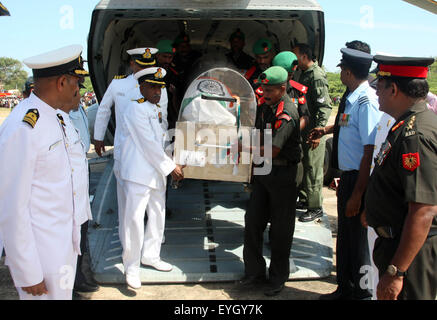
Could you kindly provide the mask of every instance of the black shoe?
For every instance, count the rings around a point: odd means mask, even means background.
[[[82,292],[86,293],[91,292],[95,292],[99,290],[99,286],[98,285],[94,286],[88,283],[84,282],[85,283],[75,284],[73,290],[77,292]]]
[[[249,289],[253,288],[258,287],[258,288],[263,286],[266,285],[267,281],[265,277],[261,277],[245,276],[244,278],[236,282],[237,287],[240,289]]]
[[[296,209],[299,210],[307,210],[308,208],[308,207],[307,203],[306,203],[299,201],[296,204]]]
[[[306,212],[301,215],[298,220],[301,222],[310,222],[318,218],[321,218],[323,215],[323,209],[321,208],[317,209],[310,209]]]
[[[270,297],[276,296],[277,295],[283,290],[284,286],[284,284],[282,283],[278,285],[274,285],[270,284],[264,292],[264,295]]]
[[[353,296],[352,293],[347,293],[339,289],[337,289],[337,290],[329,294],[324,294],[319,297],[319,300],[352,300]]]

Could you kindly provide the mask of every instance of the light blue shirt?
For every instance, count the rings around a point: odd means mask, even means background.
[[[364,146],[369,145],[374,145],[377,131],[377,126],[383,114],[379,109],[379,105],[375,90],[369,86],[368,82],[364,81],[354,92],[350,93],[346,100],[345,114],[341,114],[339,122],[340,128],[338,147],[338,156],[339,168],[344,171],[359,170],[361,161],[364,151]]]
[[[88,151],[90,147],[90,138],[87,115],[82,105],[79,105],[79,106],[78,110],[74,110],[70,111],[69,115],[70,119],[75,127],[79,132],[83,145],[84,143],[85,152],[89,152]]]

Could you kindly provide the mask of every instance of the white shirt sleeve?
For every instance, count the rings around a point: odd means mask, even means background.
[[[32,179],[34,172],[36,161],[36,153],[34,149],[35,145],[32,142],[31,132],[32,128],[29,128],[22,126],[7,132],[3,131],[0,137],[0,187],[0,233],[4,243],[5,250],[7,254],[7,262],[16,287],[27,287],[43,282],[43,272],[36,245],[30,216],[31,206]]]
[[[115,102],[112,91],[114,86],[114,81],[112,81],[105,93],[100,104],[99,104],[96,116],[94,128],[94,139],[99,141],[103,141],[106,131],[111,115],[111,109]]]

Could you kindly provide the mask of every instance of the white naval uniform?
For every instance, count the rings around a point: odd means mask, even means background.
[[[122,239],[123,253],[123,260],[126,274],[138,275],[141,256],[149,261],[159,260],[162,239],[165,222],[165,200],[166,178],[176,167],[175,163],[164,153],[165,133],[158,115],[163,109],[148,102],[140,103],[134,100],[122,116],[122,131],[126,139],[121,147],[120,174],[125,197],[125,203],[123,208],[124,226],[124,235]],[[148,216],[147,226],[144,233],[144,216],[146,208]]]
[[[65,123],[66,143],[72,169],[72,170],[74,205],[74,211],[75,217],[74,221],[75,225],[75,236],[79,236],[79,244],[80,242],[80,235],[81,225],[89,220],[92,220],[91,208],[89,198],[89,182],[88,161],[86,157],[85,146],[78,131],[73,124],[68,114],[61,110],[57,110],[62,116]],[[77,248],[77,252],[81,255],[80,248]]]
[[[374,160],[378,154],[380,150],[381,146],[385,141],[388,134],[390,130],[396,121],[395,119],[386,113],[383,113],[379,123],[378,123],[376,136],[374,146],[375,144],[372,160],[371,170],[370,175],[373,171],[374,165]],[[373,260],[373,251],[375,242],[378,236],[373,228],[369,226],[368,229],[368,244],[369,248],[371,265],[372,269],[372,279],[371,283],[372,289],[372,300],[377,300],[376,290],[379,279],[378,270]]]
[[[22,101],[11,113],[0,128],[0,198],[0,230],[7,254],[6,261],[21,299],[71,299],[78,253],[73,248],[79,248],[80,240],[73,237],[74,206],[72,176],[72,171],[66,148],[66,141],[62,126],[57,117],[57,111],[45,103],[32,93],[29,98]],[[21,288],[40,284],[44,279],[49,294],[35,297],[24,292]],[[38,109],[39,118],[33,128],[22,120],[29,109]]]
[[[142,97],[139,89],[139,85],[133,74],[121,79],[113,79],[106,91],[98,108],[94,128],[94,140],[103,141],[109,120],[111,116],[111,107],[115,104],[115,109],[116,128],[114,138],[114,164],[113,168],[117,183],[117,198],[118,208],[123,208],[125,205],[125,195],[121,185],[120,170],[120,151],[125,139],[122,132],[119,127],[122,120],[122,115],[133,100],[136,100]],[[168,128],[167,117],[167,109],[168,99],[165,87],[161,92],[161,96],[160,105],[162,101],[163,117]],[[123,218],[121,215],[123,210],[118,209],[119,227],[119,237],[121,241],[124,234],[123,229]]]

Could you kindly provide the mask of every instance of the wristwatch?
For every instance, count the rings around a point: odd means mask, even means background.
[[[389,265],[386,270],[389,275],[391,276],[404,277],[406,275],[406,271],[401,271],[394,265]]]

